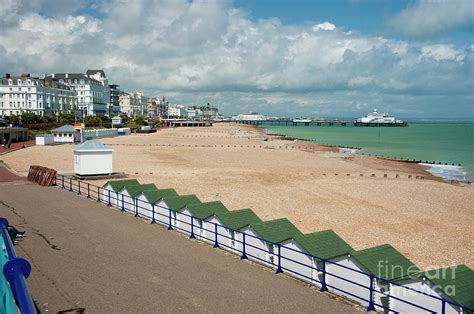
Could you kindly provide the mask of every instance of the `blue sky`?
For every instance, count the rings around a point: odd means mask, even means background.
[[[439,1],[400,1],[352,0],[326,1],[238,0],[234,1],[186,0],[85,1],[81,0],[3,0],[0,15],[0,71],[14,73],[84,72],[89,68],[104,69],[111,82],[121,85],[125,91],[141,90],[150,96],[165,96],[173,103],[189,105],[214,104],[228,115],[253,110],[269,115],[296,116],[360,116],[375,107],[402,117],[473,118],[474,60],[473,29],[474,23],[473,2],[465,0]]]

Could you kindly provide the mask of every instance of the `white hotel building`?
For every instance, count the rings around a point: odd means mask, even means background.
[[[108,81],[103,70],[88,70],[86,74],[80,73],[56,73],[49,76],[47,78],[54,80],[69,86],[77,91],[78,107],[79,110],[87,109],[87,115],[104,114],[108,114],[110,103],[110,93]]]
[[[30,112],[39,115],[50,114],[54,114],[62,112],[74,112],[77,108],[77,95],[75,91],[68,86],[48,78],[42,79],[30,77],[30,74],[23,74],[17,78],[8,73],[0,80],[0,115],[2,116],[14,114],[18,115],[26,112]]]

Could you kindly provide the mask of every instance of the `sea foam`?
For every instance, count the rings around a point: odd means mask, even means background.
[[[466,176],[467,173],[464,170],[462,166],[444,165],[429,164],[425,163],[420,163],[420,165],[424,166],[428,172],[435,176],[440,177],[448,181],[453,180],[463,182],[467,181]]]

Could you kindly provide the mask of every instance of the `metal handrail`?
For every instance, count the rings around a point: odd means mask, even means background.
[[[87,183],[87,191],[97,190],[97,202],[105,203],[109,206],[112,206],[111,200],[115,200],[115,206],[123,211],[127,211],[126,205],[131,205],[132,210],[127,210],[136,216],[143,216],[150,219],[155,219],[152,223],[159,222],[168,226],[168,230],[177,229],[195,236],[194,229],[198,228],[207,232],[213,233],[213,239],[201,236],[212,244],[214,241],[214,247],[219,247],[217,240],[219,236],[229,239],[226,235],[218,232],[218,227],[242,235],[244,241],[241,241],[236,238],[230,239],[242,245],[242,252],[235,247],[230,247],[222,243],[223,246],[229,248],[230,251],[241,253],[241,259],[245,259],[248,256],[267,265],[276,266],[278,272],[286,271],[309,279],[310,278],[293,270],[281,266],[281,259],[287,260],[306,267],[320,271],[324,278],[329,275],[349,283],[363,288],[369,290],[370,294],[370,299],[365,299],[350,292],[330,285],[323,279],[323,286],[339,291],[345,294],[350,295],[369,303],[368,310],[374,310],[374,306],[380,307],[395,312],[383,305],[375,303],[373,296],[376,293],[403,302],[407,304],[432,313],[433,311],[422,306],[376,289],[373,283],[375,279],[396,286],[427,296],[442,302],[442,307],[441,312],[444,313],[446,304],[450,304],[466,311],[474,311],[474,310],[465,306],[441,297],[436,296],[411,288],[403,286],[393,281],[382,278],[370,273],[367,273],[338,263],[327,259],[296,250],[268,240],[237,230],[201,219],[178,211],[173,211],[182,216],[191,218],[191,222],[172,217],[173,210],[167,207],[141,200],[140,202],[150,205],[152,210],[138,205],[138,198],[127,196],[132,202],[125,201],[123,193],[121,198],[111,195],[110,191],[98,186]],[[351,280],[326,271],[324,266],[323,270],[316,267],[310,266],[282,255],[280,251],[281,248],[312,258],[327,264],[331,264],[358,273],[368,276],[370,280],[370,286],[365,286]],[[81,194],[81,181],[63,176],[58,174],[62,183],[61,188]],[[278,249],[278,253],[272,252],[253,245],[245,241],[246,237],[254,238],[268,244],[274,245]],[[278,265],[269,261],[248,253],[245,247],[250,247],[278,258]],[[194,225],[193,220],[194,219],[216,225],[213,231],[206,228]],[[176,222],[192,227],[190,231],[183,228],[176,226]],[[139,208],[148,212],[152,212],[152,216],[146,216],[138,212]],[[170,213],[166,215],[155,211],[155,208],[166,210]],[[164,216],[167,221],[156,220],[156,215]],[[89,192],[86,198],[93,198]],[[101,196],[107,196],[106,200],[102,199]],[[117,191],[112,194],[121,195]],[[313,278],[312,280],[321,283],[321,282]],[[328,289],[321,288],[321,292]],[[77,192],[73,189],[77,186]],[[107,193],[101,192],[101,190],[109,192]],[[77,184],[72,182],[77,180]],[[120,200],[121,204],[117,204]]]

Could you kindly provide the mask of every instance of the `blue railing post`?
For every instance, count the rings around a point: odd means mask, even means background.
[[[65,187],[64,181],[64,177],[62,174],[62,189],[66,188]]]
[[[78,190],[77,194],[80,195],[81,195],[81,190],[80,192],[81,185],[80,184],[81,182],[82,181],[78,180]]]
[[[110,190],[106,190],[108,191],[108,199],[107,206],[111,206],[111,205]]]
[[[32,314],[36,312],[34,308],[32,300],[27,287],[25,279],[28,278],[31,272],[31,266],[29,262],[21,257],[17,257],[12,245],[11,239],[7,230],[9,225],[8,220],[4,218],[0,218],[0,235],[3,239],[4,244],[8,257],[8,261],[3,266],[2,272],[5,278],[9,283],[11,291],[19,309],[20,313]]]
[[[151,224],[152,224],[156,223],[155,216],[155,205],[153,204],[151,204],[152,208],[152,215]]]
[[[191,216],[191,230],[190,239],[194,239],[195,238],[194,231],[194,224],[193,220],[194,222],[193,216]]]
[[[323,259],[322,262],[322,276],[320,292],[324,292],[328,290],[326,284],[326,260]]]
[[[90,185],[91,184],[87,183],[87,198],[90,199],[91,198],[90,195]]]
[[[97,190],[97,202],[101,202],[101,197],[100,188],[98,185]]]
[[[132,198],[132,202],[134,203],[135,207],[135,215],[133,216],[138,217],[139,217],[138,208],[138,198]]]
[[[444,298],[442,300],[442,309],[441,313],[444,314],[446,313],[446,302]]]
[[[213,248],[219,248],[218,239],[218,232],[217,227],[218,229],[217,225],[218,227],[217,223],[214,223],[215,227],[214,229],[216,230],[214,230],[215,234],[215,239]]]
[[[240,260],[246,259],[248,258],[246,254],[246,234],[244,233],[242,233],[243,237],[242,246],[242,254],[240,258],[242,259]]]
[[[278,251],[277,249],[278,253],[278,264],[277,268],[276,273],[281,273],[283,272],[281,266],[281,245],[279,244],[277,245]],[[274,252],[271,253],[274,254]]]
[[[124,198],[122,194],[121,201],[121,212],[125,212],[124,202]]]
[[[370,287],[369,292],[370,294],[369,299],[369,303],[367,309],[367,311],[372,311],[375,309],[374,306],[374,299],[373,301],[374,293],[374,286],[373,288],[374,282],[374,276],[373,274],[369,274],[370,282]]]
[[[69,191],[73,191],[72,184],[72,179],[70,176],[69,181],[70,187]]]
[[[172,217],[171,208],[167,208],[169,209],[169,221],[168,230],[173,230],[172,223]]]

